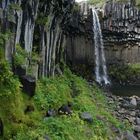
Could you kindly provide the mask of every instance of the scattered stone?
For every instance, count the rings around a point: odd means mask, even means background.
[[[26,75],[21,78],[21,82],[23,86],[23,92],[27,93],[30,97],[34,96],[35,94],[36,83],[36,79],[34,77],[27,75]]]
[[[136,106],[137,106],[137,103],[136,98],[132,97],[131,102],[130,100],[131,105]]]
[[[72,114],[71,105],[72,104],[67,104],[69,105],[64,105],[58,109],[58,113],[60,114],[64,114],[68,115]]]
[[[0,120],[0,136],[3,136],[4,131],[3,133],[4,130],[4,127],[1,117]]]
[[[130,112],[130,115],[134,117],[135,115],[136,117],[136,113],[137,112],[134,111]]]
[[[83,120],[88,122],[91,123],[93,122],[93,119],[91,114],[87,112],[84,112],[80,114],[80,118]]]
[[[134,131],[138,133],[140,133],[140,126],[136,125],[138,126],[134,126]]]
[[[120,140],[120,138],[118,136],[114,139],[116,140]]]
[[[56,111],[53,109],[49,109],[47,112],[46,117],[52,117],[56,116]]]
[[[124,138],[122,139],[127,140],[139,140],[133,135],[134,134],[130,132],[126,132],[124,135]]]
[[[140,125],[140,118],[137,117],[136,120],[136,124],[139,125]]]
[[[135,122],[135,118],[133,117],[128,117],[128,116],[124,118],[128,119],[129,122],[133,124]]]
[[[120,131],[120,129],[119,129],[114,126],[111,127],[111,128],[114,133],[118,134],[122,133]]]
[[[114,104],[114,100],[113,102],[112,100],[107,103],[109,104]]]
[[[123,98],[122,97],[118,97],[119,102],[120,101],[123,101]]]
[[[44,138],[44,140],[50,140],[50,138],[46,135]]]
[[[140,138],[140,133],[137,133],[137,136],[139,140]]]
[[[96,116],[97,119],[102,121],[106,121],[106,118],[103,116],[98,116],[100,115]]]

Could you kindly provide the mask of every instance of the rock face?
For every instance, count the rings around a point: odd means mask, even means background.
[[[68,32],[66,40],[66,44],[67,62],[71,63],[75,65],[76,64],[89,64],[94,65],[94,50],[92,36],[93,38],[92,21],[93,23],[92,19],[91,10],[90,11],[89,6],[86,2],[82,2],[79,6],[76,7],[71,16],[71,18],[68,22]]]
[[[138,140],[132,133],[128,132],[125,134],[124,135],[124,140]]]
[[[119,61],[122,61],[126,63],[135,63],[140,62],[140,10],[135,6],[133,2],[107,2],[104,7],[104,14],[102,20],[102,30],[104,38],[104,43],[106,51],[107,62],[112,63]]]
[[[23,86],[23,91],[28,94],[28,95],[32,97],[33,95],[34,97],[36,85],[36,79],[35,78],[28,75],[26,75],[21,78],[21,82]]]
[[[132,132],[128,132],[124,133],[123,138],[126,140],[135,140],[140,139],[140,110],[138,105],[140,102],[140,97],[135,96],[129,97],[121,97],[113,95],[112,95],[108,93],[107,95],[106,95],[109,101],[108,103],[112,105],[116,104],[115,107],[114,114],[119,120],[123,122],[127,120],[132,126],[133,130],[133,134]]]
[[[136,98],[132,98],[130,102],[133,106],[137,106],[137,103]]]
[[[42,0],[32,0],[28,1],[24,0],[18,0],[13,1],[5,0],[0,0],[0,11],[1,33],[5,35],[9,35],[7,40],[4,40],[4,51],[6,60],[12,63],[13,61],[13,54],[16,53],[16,47],[18,43],[28,54],[26,66],[26,70],[32,67],[32,65],[36,65],[36,71],[31,73],[38,73],[34,76],[36,77],[40,76],[41,77],[47,76],[54,75],[56,66],[64,56],[65,49],[64,49],[66,41],[66,30],[67,32],[66,25],[71,15],[74,4],[74,0],[59,0],[61,1],[53,0],[44,1]],[[40,59],[39,63],[31,64],[31,59],[33,52],[39,55]]]
[[[5,58],[12,63],[13,59],[13,54],[17,52],[16,49],[18,43],[28,54],[26,66],[26,74],[28,69],[32,67],[35,69],[32,72],[36,78],[40,77],[49,76],[53,76],[58,68],[64,60],[71,64],[86,64],[94,66],[95,60],[94,52],[93,29],[93,24],[92,13],[90,7],[87,3],[83,2],[77,5],[74,0],[59,0],[61,1],[53,0],[44,1],[42,0],[32,0],[28,1],[24,0],[18,0],[13,1],[5,0],[0,0],[0,17],[1,27],[0,29],[2,34],[5,34],[4,47]],[[140,55],[139,51],[140,45],[140,11],[135,7],[133,3],[127,2],[123,3],[111,2],[107,2],[104,7],[103,14],[99,13],[101,21],[103,36],[106,52],[107,62],[109,63],[121,60],[125,62],[140,62]],[[34,64],[31,63],[32,56],[35,52],[39,56],[39,60]],[[61,65],[60,70],[61,72]]]
[[[123,62],[126,63],[136,63],[140,62],[140,10],[135,6],[133,2],[110,2],[108,1],[104,6],[102,10],[99,9],[99,14],[101,23],[104,42],[106,56],[107,62],[108,64],[113,63]],[[75,30],[79,31],[75,37],[72,33],[72,37],[68,39],[67,47],[69,59],[70,60],[74,63],[87,63],[93,65],[95,60],[94,51],[93,33],[92,24],[93,23],[92,14],[90,10],[91,6],[85,3],[81,3],[80,6],[80,10],[82,14],[79,15],[79,23],[77,20],[76,24],[73,24],[73,27],[77,27],[74,25],[79,25]],[[82,33],[80,29],[82,29]]]

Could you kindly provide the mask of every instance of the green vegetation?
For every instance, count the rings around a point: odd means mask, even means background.
[[[0,47],[1,49],[3,45],[4,46],[5,41],[6,41],[11,37],[12,33],[8,30],[4,33],[1,32],[0,35]]]
[[[129,81],[130,80],[134,80],[139,77],[140,77],[140,65],[138,62],[137,64],[133,64],[123,65],[125,64],[119,65],[114,65],[110,66],[109,70],[110,76],[114,79],[118,81],[125,82]]]
[[[44,16],[44,13],[39,13],[38,17],[37,18],[36,23],[39,25],[46,25],[47,26],[49,22],[49,17],[48,16]]]
[[[108,140],[110,136],[112,138],[116,135],[112,132],[111,127],[113,126],[122,130],[128,129],[124,123],[118,121],[111,113],[111,107],[107,106],[107,101],[101,90],[95,85],[90,87],[84,79],[73,74],[69,70],[65,70],[64,75],[39,80],[37,84],[36,93],[34,97],[30,98],[24,93],[22,93],[20,88],[21,86],[19,80],[10,72],[10,68],[8,64],[3,60],[0,64],[0,101],[0,117],[3,121],[4,125],[4,135],[2,140],[35,140],[33,139],[43,140],[46,135],[50,137],[53,140],[83,140],[87,139],[92,140]],[[45,118],[48,109],[56,109],[56,113],[60,107],[68,102],[72,103],[72,115],[59,115],[58,113],[53,117]],[[88,112],[92,115],[93,119],[93,123],[90,124],[80,119],[79,114],[82,112]],[[28,106],[34,109],[27,112],[26,110]]]
[[[14,55],[14,65],[17,66],[22,66],[26,65],[26,60],[28,56],[28,54],[24,49],[23,50],[21,46],[17,44],[16,47],[16,51]]]
[[[104,5],[106,1],[104,0],[99,0],[101,1],[97,0],[89,0],[89,3],[94,5],[103,6],[103,3]]]
[[[136,4],[140,9],[140,1],[138,0],[136,0]]]
[[[19,4],[11,3],[9,6],[9,7],[11,10],[15,10],[20,11],[21,9],[20,5]]]
[[[74,5],[72,9],[73,14],[74,12],[78,12],[80,9],[79,5],[77,3],[75,4]]]
[[[13,124],[13,122],[17,122],[21,117],[23,113],[22,112],[21,108],[23,101],[22,103],[22,99],[20,89],[21,85],[18,79],[18,78],[15,77],[10,70],[10,66],[9,65],[6,61],[2,60],[0,62],[0,118],[2,118],[5,128],[4,126],[5,136],[7,136],[7,138],[10,134],[12,130]],[[5,137],[4,140],[6,139]]]
[[[99,0],[101,1],[97,0],[88,0],[90,4],[96,5],[98,6],[102,6],[109,0]],[[132,3],[133,1],[134,5],[138,6],[139,8],[140,6],[140,0],[133,0]],[[117,2],[127,2],[129,0],[115,0]],[[110,2],[113,1],[113,0],[110,0]]]

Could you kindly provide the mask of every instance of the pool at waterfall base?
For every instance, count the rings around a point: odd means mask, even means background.
[[[136,96],[140,97],[140,84],[134,85],[123,85],[113,84],[110,89],[112,93],[113,94],[119,96],[130,96],[128,97],[132,96]]]

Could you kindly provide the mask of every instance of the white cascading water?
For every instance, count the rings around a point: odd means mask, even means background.
[[[100,84],[104,83],[105,85],[110,84],[109,80],[108,79],[107,71],[106,62],[104,50],[103,38],[102,35],[101,28],[98,15],[95,9],[93,7],[92,11],[93,17],[93,25],[94,39],[95,51],[96,63],[95,61],[96,66],[95,71],[96,77],[96,81]]]

